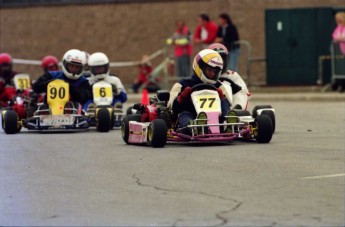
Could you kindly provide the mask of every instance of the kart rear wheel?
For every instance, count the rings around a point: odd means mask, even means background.
[[[15,111],[9,110],[8,110],[4,113],[3,118],[3,128],[6,134],[14,134],[18,132],[19,132],[20,128],[18,131],[18,115]]]
[[[1,122],[2,128],[4,131],[4,115],[5,111],[1,111]]]
[[[148,141],[150,145],[156,148],[163,147],[164,147],[167,141],[167,127],[165,121],[161,119],[154,119],[150,124],[148,128]]]
[[[265,115],[269,116],[272,122],[272,128],[274,134],[275,131],[275,124],[276,126],[275,113],[271,110],[265,110],[261,112],[261,115]]]
[[[131,107],[128,107],[126,111],[126,115],[132,115],[133,113],[132,112],[133,106],[129,106]]]
[[[102,132],[108,132],[110,128],[111,122],[111,116],[108,109],[106,108],[103,108],[99,109],[96,116],[97,124],[97,131]]]
[[[265,115],[258,115],[255,119],[254,126],[256,129],[254,132],[254,136],[257,142],[260,143],[268,143],[271,141],[273,133],[272,122],[269,116]]]
[[[141,122],[141,115],[137,114],[133,114],[135,115],[128,115],[123,117],[121,125],[121,131],[122,137],[125,143],[128,144],[129,134],[129,121],[134,121]]]

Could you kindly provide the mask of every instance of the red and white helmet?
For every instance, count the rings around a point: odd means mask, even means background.
[[[57,71],[58,69],[58,59],[54,56],[48,55],[43,58],[41,62],[41,66],[44,70],[45,71]]]
[[[223,64],[224,64],[223,67],[222,73],[224,73],[227,69],[227,67],[229,59],[229,52],[228,50],[223,44],[219,43],[213,43],[207,48],[213,50],[220,54],[221,58],[222,56]]]
[[[203,82],[209,84],[215,84],[217,81],[220,75],[223,68],[223,61],[221,57],[216,51],[209,49],[205,49],[201,51],[195,56],[193,63],[193,69],[195,73],[200,79]],[[206,70],[211,70],[215,73],[215,77],[211,78],[207,75]]]
[[[64,55],[62,59],[62,69],[66,77],[70,79],[75,80],[79,79],[82,75],[85,63],[85,53],[84,55],[82,51],[76,49],[72,49],[72,50],[67,51]]]

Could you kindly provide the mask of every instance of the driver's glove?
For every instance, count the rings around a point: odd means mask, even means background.
[[[180,94],[177,98],[177,100],[179,103],[183,103],[183,102],[187,101],[190,96],[192,92],[192,88],[190,87],[186,87]]]
[[[112,91],[114,95],[119,95],[118,92],[118,90],[116,86],[112,84]]]
[[[226,98],[225,97],[225,96],[221,88],[217,88],[217,91],[220,99]]]

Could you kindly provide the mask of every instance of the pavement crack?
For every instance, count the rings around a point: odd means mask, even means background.
[[[243,203],[237,200],[221,196],[207,193],[198,191],[180,190],[163,188],[152,185],[146,184],[143,183],[139,177],[135,174],[131,177],[136,180],[135,181],[137,185],[144,187],[149,187],[159,191],[171,192],[176,193],[184,193],[197,194],[209,197],[218,199],[232,202],[236,204],[236,205],[231,208],[231,209],[223,211],[221,211],[215,214],[216,219],[220,219],[221,223],[220,223],[214,226],[222,226],[228,223],[228,219],[222,216],[225,214],[233,212],[237,210],[242,204]],[[177,222],[181,221],[181,219],[177,219],[174,224],[173,226],[176,226]]]

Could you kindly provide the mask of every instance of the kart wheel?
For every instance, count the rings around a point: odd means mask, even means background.
[[[272,108],[272,106],[270,105],[257,105],[259,106],[255,106],[252,112],[253,119],[254,117],[255,119],[258,114],[257,113],[258,110],[263,109]]]
[[[108,132],[110,128],[111,122],[111,116],[108,110],[109,109],[104,108],[100,108],[102,109],[99,109],[96,116],[97,124],[97,131],[102,132]]]
[[[126,115],[132,115],[133,113],[132,112],[133,106],[129,106],[131,107],[128,107],[126,111]]]
[[[4,131],[4,113],[6,112],[2,111],[1,112],[1,122],[2,128]]]
[[[259,115],[255,118],[255,122],[254,125],[256,129],[254,132],[254,136],[257,142],[260,143],[269,143],[272,138],[273,130],[272,126],[272,122],[269,116],[265,115]]]
[[[129,121],[134,121],[141,122],[141,115],[135,114],[136,115],[132,115],[124,116],[124,117],[121,124],[121,131],[122,137],[125,143],[128,144],[129,134]]]
[[[18,116],[16,112],[11,110],[8,110],[4,113],[3,118],[3,128],[6,134],[14,134],[18,132]]]
[[[276,123],[275,118],[275,113],[273,111],[269,110],[265,110],[261,112],[261,115],[265,115],[269,116],[272,122],[272,130],[274,134],[275,131],[275,127]]]
[[[167,139],[167,127],[165,121],[161,119],[154,119],[150,124],[148,128],[148,140],[149,144],[156,148],[160,147],[164,147],[166,143]]]

